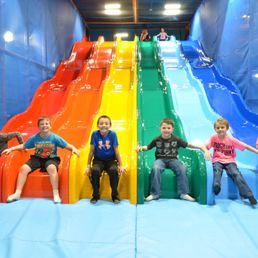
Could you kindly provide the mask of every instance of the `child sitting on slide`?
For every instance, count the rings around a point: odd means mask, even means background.
[[[72,145],[68,143],[61,137],[51,132],[50,117],[43,116],[38,119],[38,127],[40,131],[39,133],[32,136],[23,144],[18,145],[7,149],[2,152],[7,154],[15,150],[19,150],[35,148],[35,152],[25,164],[21,168],[18,177],[15,193],[7,197],[7,202],[11,202],[19,199],[21,195],[26,180],[29,173],[41,167],[41,171],[47,171],[50,177],[51,184],[53,189],[53,193],[54,203],[61,203],[61,199],[59,195],[58,184],[58,174],[57,172],[60,159],[57,155],[57,147],[65,148],[71,151],[79,156],[79,151]]]

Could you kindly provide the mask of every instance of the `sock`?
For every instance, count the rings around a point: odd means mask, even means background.
[[[55,203],[61,203],[61,198],[60,198],[58,189],[54,189],[53,192],[53,198]]]
[[[7,202],[11,202],[19,199],[21,195],[21,190],[17,189],[15,193],[9,196],[8,195]]]

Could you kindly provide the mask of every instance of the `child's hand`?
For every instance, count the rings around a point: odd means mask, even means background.
[[[80,157],[80,153],[78,149],[74,147],[72,149],[72,154],[76,154],[79,158]]]
[[[90,177],[92,173],[91,172],[91,167],[89,166],[88,165],[84,173],[86,175],[84,176],[89,176]]]
[[[205,151],[204,156],[205,160],[211,160],[211,153],[209,151]]]
[[[141,146],[137,146],[136,151],[139,152],[143,151],[143,147]]]
[[[126,168],[122,166],[120,166],[119,169],[119,173],[122,174],[126,173]]]
[[[2,154],[6,154],[7,155],[13,150],[12,147],[7,149],[6,149],[2,151]]]

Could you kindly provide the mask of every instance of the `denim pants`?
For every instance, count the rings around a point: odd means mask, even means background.
[[[225,169],[228,176],[229,176],[233,179],[234,183],[237,185],[241,197],[246,198],[253,196],[253,194],[239,170],[236,164],[234,163],[223,164],[218,162],[214,162],[216,163],[213,163],[213,172],[214,174],[213,187],[216,185],[221,186],[221,179],[223,171],[223,169]]]
[[[93,192],[92,196],[98,199],[100,196],[99,190],[100,184],[100,178],[104,170],[108,173],[110,182],[110,184],[112,191],[112,199],[118,197],[118,190],[117,190],[119,179],[118,169],[117,162],[116,160],[105,160],[107,161],[94,159],[93,162],[92,170],[91,181],[93,188]]]
[[[177,187],[177,191],[179,195],[183,194],[187,194],[189,191],[188,183],[188,179],[186,173],[186,168],[179,160],[175,159],[166,160],[164,159],[156,159],[154,163],[151,173],[151,194],[159,198],[160,194],[161,178],[161,174],[164,172],[165,168],[170,168],[175,173],[176,177]]]

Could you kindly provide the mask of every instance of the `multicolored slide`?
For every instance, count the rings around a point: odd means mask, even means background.
[[[61,87],[62,80],[54,84],[50,83],[48,88],[43,86],[39,88],[38,92],[31,104],[28,114],[24,119],[26,134],[25,139],[33,133],[37,132],[37,127],[36,122],[39,115],[47,115],[52,116],[52,131],[57,133],[71,143],[78,147],[82,144],[87,134],[88,126],[91,128],[92,115],[97,112],[101,98],[102,88],[102,83],[105,79],[108,73],[108,69],[111,59],[113,58],[114,46],[114,42],[104,42],[103,36],[95,44],[84,41],[80,48],[80,52],[88,54],[80,55],[81,59],[77,58],[76,52],[72,53],[70,60],[72,60],[73,66],[69,66],[68,73],[62,68],[63,75],[62,79],[66,78],[66,74],[73,72],[80,73],[76,80],[71,81],[76,78],[70,76],[71,80],[65,84],[67,87]],[[29,152],[15,152],[8,156],[2,169],[2,201],[6,201],[7,196],[14,191],[17,175],[20,167],[28,158]],[[29,175],[23,193],[22,197],[52,197],[52,191],[49,179],[47,173],[41,173],[37,171]],[[70,157],[71,153],[65,150],[60,150],[59,153],[62,161],[59,168],[60,188],[63,203],[68,203],[68,170]],[[59,107],[55,109],[56,114],[53,112],[47,112],[50,107],[60,103],[58,98],[56,98],[56,91],[61,88],[61,95],[63,98]],[[24,132],[18,125],[15,130],[21,131],[24,136]],[[88,56],[89,58],[85,61]]]
[[[160,50],[160,54],[164,62],[166,76],[171,86],[171,94],[175,108],[181,119],[184,126],[184,130],[189,141],[204,142],[214,133],[213,124],[219,115],[224,115],[228,118],[235,119],[240,112],[235,111],[240,108],[237,103],[242,103],[242,101],[234,102],[233,99],[240,98],[235,94],[236,90],[227,90],[224,84],[226,79],[217,82],[213,80],[220,75],[214,75],[213,66],[212,62],[206,58],[200,48],[196,49],[195,44],[188,42],[182,42],[187,58],[193,63],[191,64],[185,59],[180,42],[175,41],[173,42],[159,42]],[[257,180],[255,174],[257,159],[253,153],[247,152],[239,152],[237,155],[238,164],[241,171],[256,195],[257,195]],[[222,180],[222,190],[218,198],[238,198],[237,189],[233,183],[224,173]],[[213,172],[210,162],[206,162],[207,170],[207,204],[214,204],[214,197],[212,189]],[[232,128],[232,134],[241,139],[239,135],[239,129]],[[241,124],[242,118],[234,121],[233,128],[235,124]],[[247,128],[249,125],[248,119],[245,119]],[[244,137],[251,137],[255,134],[249,134]],[[212,108],[216,105],[215,113]],[[183,64],[179,68],[177,63]],[[224,106],[228,106],[224,112]],[[252,126],[253,131],[256,126]],[[241,135],[243,135],[243,128]],[[174,64],[170,61],[173,60]]]
[[[91,132],[97,129],[96,125],[99,115],[107,115],[111,117],[112,121],[112,125],[111,129],[117,132],[119,144],[119,150],[123,161],[123,165],[127,167],[127,173],[120,176],[119,189],[120,197],[129,199],[131,203],[136,203],[137,189],[137,185],[136,181],[137,175],[137,163],[135,150],[137,141],[136,138],[136,63],[135,59],[136,51],[136,40],[130,42],[118,40],[116,42],[116,50],[115,57],[111,65],[109,76],[104,85],[103,95],[100,108],[94,119],[93,126]],[[91,198],[92,192],[91,184],[89,179],[84,173],[87,163],[90,144],[90,137],[85,146],[80,151],[81,157],[74,156],[71,158],[69,172],[69,203],[74,203],[82,198]],[[104,174],[101,179],[101,198],[111,199],[111,195],[108,176]]]
[[[146,145],[155,137],[160,134],[159,127],[160,122],[163,118],[168,117],[172,118],[175,123],[175,134],[184,139],[186,139],[182,128],[181,122],[174,109],[170,93],[170,87],[165,79],[163,66],[160,62],[158,55],[157,42],[139,42],[139,48],[138,87],[138,137],[140,145]],[[180,149],[179,154],[179,158],[184,162],[188,169],[188,175],[191,193],[200,203],[205,204],[206,202],[206,171],[203,156],[200,152],[187,149]],[[149,192],[149,176],[154,160],[154,151],[150,151],[139,154],[138,167],[138,203],[143,203],[143,199]],[[166,198],[177,198],[176,184],[175,175],[167,170],[162,174],[161,197]]]

